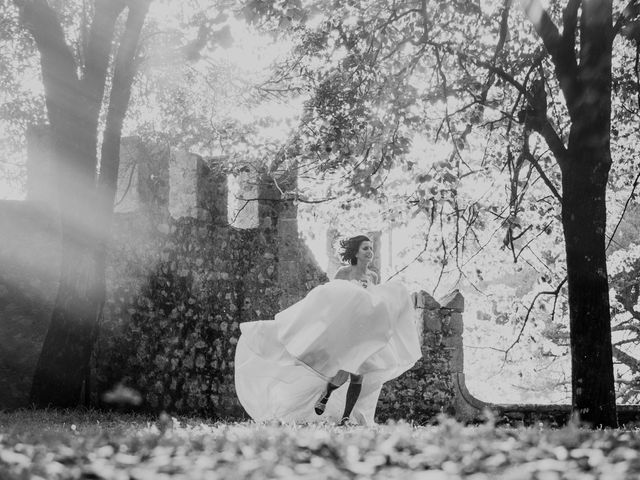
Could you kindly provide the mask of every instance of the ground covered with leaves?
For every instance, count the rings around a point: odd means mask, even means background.
[[[515,428],[497,427],[490,423],[477,426],[464,426],[450,419],[442,418],[437,425],[419,427],[404,423],[363,427],[338,427],[331,425],[294,425],[209,422],[197,419],[178,419],[163,415],[157,418],[86,411],[21,411],[0,414],[0,479],[160,479],[164,478],[207,479],[226,478],[237,479],[288,478],[329,479],[358,478],[444,480],[463,478],[474,479],[623,479],[640,478],[640,432],[633,430],[590,431],[573,426],[556,429],[542,427]]]

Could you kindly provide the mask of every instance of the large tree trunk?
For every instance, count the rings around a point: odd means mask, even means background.
[[[58,77],[65,79],[55,87],[62,92],[48,97],[48,109],[54,146],[54,156],[57,169],[62,250],[60,282],[50,324],[34,374],[29,402],[37,406],[73,407],[79,404],[87,371],[101,305],[104,265],[99,260],[96,247],[102,238],[101,225],[102,220],[98,206],[96,191],[96,134],[91,127],[93,121],[89,109],[90,101],[81,95],[72,102],[59,99],[69,99],[79,82],[68,74],[68,65],[61,65]],[[45,87],[49,86],[52,77],[45,77]]]
[[[609,298],[605,240],[606,222],[606,190],[611,161],[610,142],[611,87],[612,29],[611,0],[583,0],[581,9],[579,66],[572,89],[568,89],[568,106],[572,122],[569,139],[567,161],[561,164],[563,192],[562,218],[566,248],[569,297],[572,374],[572,397],[573,409],[580,419],[594,427],[617,427],[617,419],[611,338],[611,318]]]
[[[606,207],[605,202],[608,151],[597,152],[587,146],[576,151],[571,162],[570,172],[563,173],[563,199],[562,218],[566,248],[570,320],[573,409],[581,420],[595,427],[617,427],[611,336],[608,283],[605,250]]]
[[[20,8],[23,22],[36,41],[40,53],[47,108],[54,144],[60,196],[62,255],[60,283],[49,329],[36,367],[31,393],[31,402],[38,406],[72,407],[81,402],[81,395],[89,367],[89,361],[105,296],[105,261],[116,187],[122,124],[128,105],[136,66],[135,57],[141,29],[151,0],[131,0],[127,2],[108,0],[97,0],[81,79],[77,75],[76,61],[65,41],[64,33],[55,13],[45,1],[32,2],[14,0]],[[97,176],[97,157],[98,117],[101,109],[111,53],[115,21],[126,6],[129,11],[114,65],[100,167],[100,177]]]
[[[31,403],[37,406],[71,407],[79,403],[90,354],[101,296],[100,289],[104,268],[98,261],[96,254],[96,246],[101,235],[99,227],[101,220],[96,207],[95,176],[95,134],[87,127],[86,108],[82,107],[88,103],[81,98],[76,100],[73,109],[68,104],[56,102],[52,99],[49,108],[58,182],[62,251],[60,282],[50,324],[36,368],[30,398]],[[77,84],[69,77],[67,89]]]
[[[605,233],[606,229],[606,187],[611,164],[610,141],[612,29],[611,20],[611,2],[607,0],[584,0],[582,4],[580,67],[569,108],[572,119],[567,162],[562,166],[563,200],[562,219],[566,245],[569,297],[573,408],[581,420],[595,427],[617,427],[611,334],[611,320],[606,259]]]
[[[556,157],[562,173],[562,215],[567,261],[567,274],[569,294],[573,410],[581,420],[595,427],[617,427],[612,350],[605,240],[606,218],[606,188],[611,161],[610,144],[611,88],[611,66],[613,33],[611,0],[570,0],[563,9],[563,32],[557,28],[540,0],[526,0],[524,4],[526,12],[544,43],[554,65],[555,73],[565,99],[571,122],[571,129],[567,148],[546,117],[546,102],[535,118],[537,122],[532,125],[545,139]],[[579,24],[579,55],[576,59],[576,42]]]
[[[81,394],[83,388],[103,297],[101,280],[104,276],[104,265],[99,262],[93,245],[76,238],[64,238],[63,242],[62,271],[58,293],[52,315],[51,321],[35,371],[31,393],[31,402],[37,406],[73,407],[82,402]]]
[[[63,32],[54,11],[44,2],[23,4],[22,14],[24,22],[31,30],[40,51],[47,108],[54,148],[52,153],[55,160],[59,199],[62,251],[60,283],[51,321],[36,368],[30,396],[31,403],[40,406],[70,407],[78,404],[89,353],[91,349],[89,339],[96,322],[95,307],[97,272],[93,245],[96,237],[95,215],[96,133],[93,127],[95,123],[91,102],[77,77],[75,60],[65,41]]]

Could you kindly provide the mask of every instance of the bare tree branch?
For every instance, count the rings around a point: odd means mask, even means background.
[[[429,225],[427,231],[425,235],[425,242],[422,250],[410,261],[401,268],[392,274],[388,279],[389,280],[400,274],[410,266],[421,258],[423,254],[427,251],[429,243],[431,229],[435,217],[435,213],[436,205],[434,201],[430,213],[430,218]]]
[[[508,34],[508,23],[510,11],[513,1],[514,0],[504,0],[504,4],[500,23],[499,36],[493,56],[492,63],[494,66],[503,50]],[[486,103],[488,93],[491,87],[493,86],[495,78],[495,71],[490,71],[481,92],[481,103]]]
[[[514,342],[506,349],[504,353],[504,358],[506,362],[508,354],[515,346],[520,340],[529,318],[532,310],[535,305],[536,300],[543,295],[553,295],[557,298],[561,289],[568,279],[565,277],[558,285],[555,290],[551,291],[542,291],[537,293],[531,302],[529,306],[522,325],[520,330]],[[554,312],[555,310],[555,302],[554,304]]]
[[[607,244],[606,249],[608,249],[611,244],[620,225],[628,208],[630,201],[634,198],[634,194],[639,182],[640,178],[640,172],[635,177],[632,190],[625,203],[623,210],[617,223],[611,235]]]
[[[544,138],[559,165],[562,167],[566,165],[568,153],[563,141],[557,133],[549,120],[546,116],[546,112],[539,112],[535,122],[532,122],[531,127]],[[529,102],[534,100],[531,95],[526,86],[518,81],[511,75],[500,68],[488,62],[481,61],[479,62],[464,55],[461,56],[481,67],[493,72],[503,80],[515,87]]]
[[[640,372],[640,361],[618,348],[614,346],[613,349],[613,356],[618,360],[628,366],[632,371],[637,373]]]
[[[562,196],[543,170],[535,156],[529,152],[525,152],[525,157],[536,170],[540,177],[550,190],[554,197],[562,204]]]

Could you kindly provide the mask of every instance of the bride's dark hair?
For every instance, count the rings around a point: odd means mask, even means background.
[[[356,265],[357,263],[356,255],[360,247],[360,244],[365,241],[371,241],[367,236],[363,235],[359,235],[340,241],[341,252],[339,252],[341,258],[344,262],[348,262],[352,265]]]

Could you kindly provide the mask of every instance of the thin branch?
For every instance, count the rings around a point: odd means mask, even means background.
[[[636,82],[637,96],[638,107],[640,108],[640,42],[636,42],[636,48],[634,66],[634,70],[636,78]]]
[[[614,346],[613,349],[613,356],[618,360],[626,365],[634,372],[640,372],[640,361],[618,348]]]
[[[508,354],[515,346],[520,340],[529,318],[532,310],[535,305],[536,300],[543,295],[553,295],[557,298],[561,289],[566,282],[567,278],[565,277],[558,285],[555,290],[551,291],[543,291],[536,294],[528,308],[527,312],[520,330],[514,342],[505,350],[504,355],[504,359],[506,362]]]
[[[458,147],[459,140],[464,140],[464,137],[469,133],[471,129],[470,125],[468,125],[464,133],[458,138],[456,138],[456,133],[453,129],[451,123],[451,115],[449,111],[449,104],[448,100],[449,96],[449,90],[447,78],[443,68],[439,49],[436,47],[435,52],[436,60],[438,68],[438,72],[441,79],[443,97],[445,100],[445,104],[444,121],[447,126],[456,158],[463,162],[470,170],[471,168],[464,161]],[[459,172],[459,164],[458,166],[458,174]]]
[[[328,197],[320,199],[306,199],[297,195],[288,195],[277,187],[281,194],[282,198],[253,197],[252,198],[242,197],[236,197],[237,200],[241,200],[247,203],[255,201],[259,201],[280,202],[280,203],[289,202],[292,200],[295,200],[301,203],[312,204],[317,204],[324,203],[330,201],[337,200],[338,197]]]
[[[442,265],[435,285],[432,291],[432,295],[434,295],[441,282],[447,262],[447,250],[445,241],[444,236],[441,236],[441,244],[443,252]],[[443,226],[443,207],[440,208],[440,213],[439,217],[440,221],[440,231],[442,232],[444,231]]]
[[[133,184],[133,179],[135,172],[137,168],[137,163],[134,163],[130,171],[128,176],[127,185],[124,190],[119,200],[116,199],[114,202],[114,206],[118,206],[122,203],[129,192]]]
[[[479,246],[478,250],[465,261],[462,266],[463,267],[473,260],[473,259],[483,251],[485,247],[490,244],[492,240],[496,233],[502,230],[503,226],[503,220],[502,214],[508,209],[507,205],[499,214],[489,211],[493,214],[500,220],[500,225],[496,228],[494,230],[489,237],[485,243],[480,245]]]
[[[464,58],[472,61],[479,66],[486,69],[500,77],[500,78],[513,86],[524,96],[528,96],[528,92],[525,86],[517,80],[513,76],[506,72],[502,69],[496,66],[489,62],[483,61],[475,61],[469,57],[465,55],[460,55]]]
[[[495,64],[503,50],[508,34],[508,23],[510,11],[513,1],[514,0],[504,0],[504,4],[500,22],[499,37],[493,56],[492,63]],[[490,89],[493,86],[495,78],[495,72],[489,72],[489,75],[483,86],[480,96],[482,104],[486,103],[487,96]]]
[[[638,185],[640,177],[640,172],[635,177],[632,190],[625,203],[623,210],[617,223],[611,235],[607,244],[606,249],[607,251],[611,244],[620,225],[628,208],[630,202],[634,196],[634,193]]]
[[[414,8],[412,9],[408,9],[402,12],[403,13],[398,13],[398,10],[393,9],[390,16],[381,24],[376,26],[376,30],[379,31],[384,32],[387,28],[390,25],[394,22],[404,17],[413,13],[422,14],[421,9]]]
[[[401,273],[405,270],[411,265],[420,259],[425,252],[427,251],[428,247],[431,229],[433,222],[435,214],[435,208],[436,204],[434,203],[431,210],[431,216],[429,224],[425,237],[425,242],[422,250],[410,261],[403,267],[398,270],[387,279],[389,280],[393,278]]]
[[[561,169],[565,169],[568,162],[568,152],[562,140],[559,136],[546,117],[539,125],[531,125],[545,140],[548,146]]]
[[[536,170],[540,177],[550,190],[554,197],[562,204],[562,196],[556,188],[543,170],[538,161],[531,152],[525,152],[524,156]]]
[[[556,160],[561,167],[565,167],[567,160],[567,150],[563,142],[551,124],[548,118],[545,115],[532,124],[532,128],[542,136],[553,153]],[[528,100],[532,100],[531,96],[526,86],[515,79],[514,77],[503,70],[488,62],[478,62],[465,56],[463,56],[481,67],[493,72],[503,80],[515,87],[521,95],[525,96]]]
[[[618,341],[611,344],[614,346],[618,346],[632,344],[635,346],[637,346],[640,340],[636,337],[630,339]],[[636,335],[639,332],[635,331]]]
[[[551,220],[532,238],[523,246],[520,249],[516,257],[517,259],[521,256],[525,249],[527,249],[533,253],[533,250],[529,246],[544,233],[547,228],[554,222]],[[513,238],[514,241],[523,235],[529,230],[533,228],[530,224],[526,229],[517,236]],[[539,261],[540,259],[534,254]],[[542,261],[541,263],[546,266]]]

